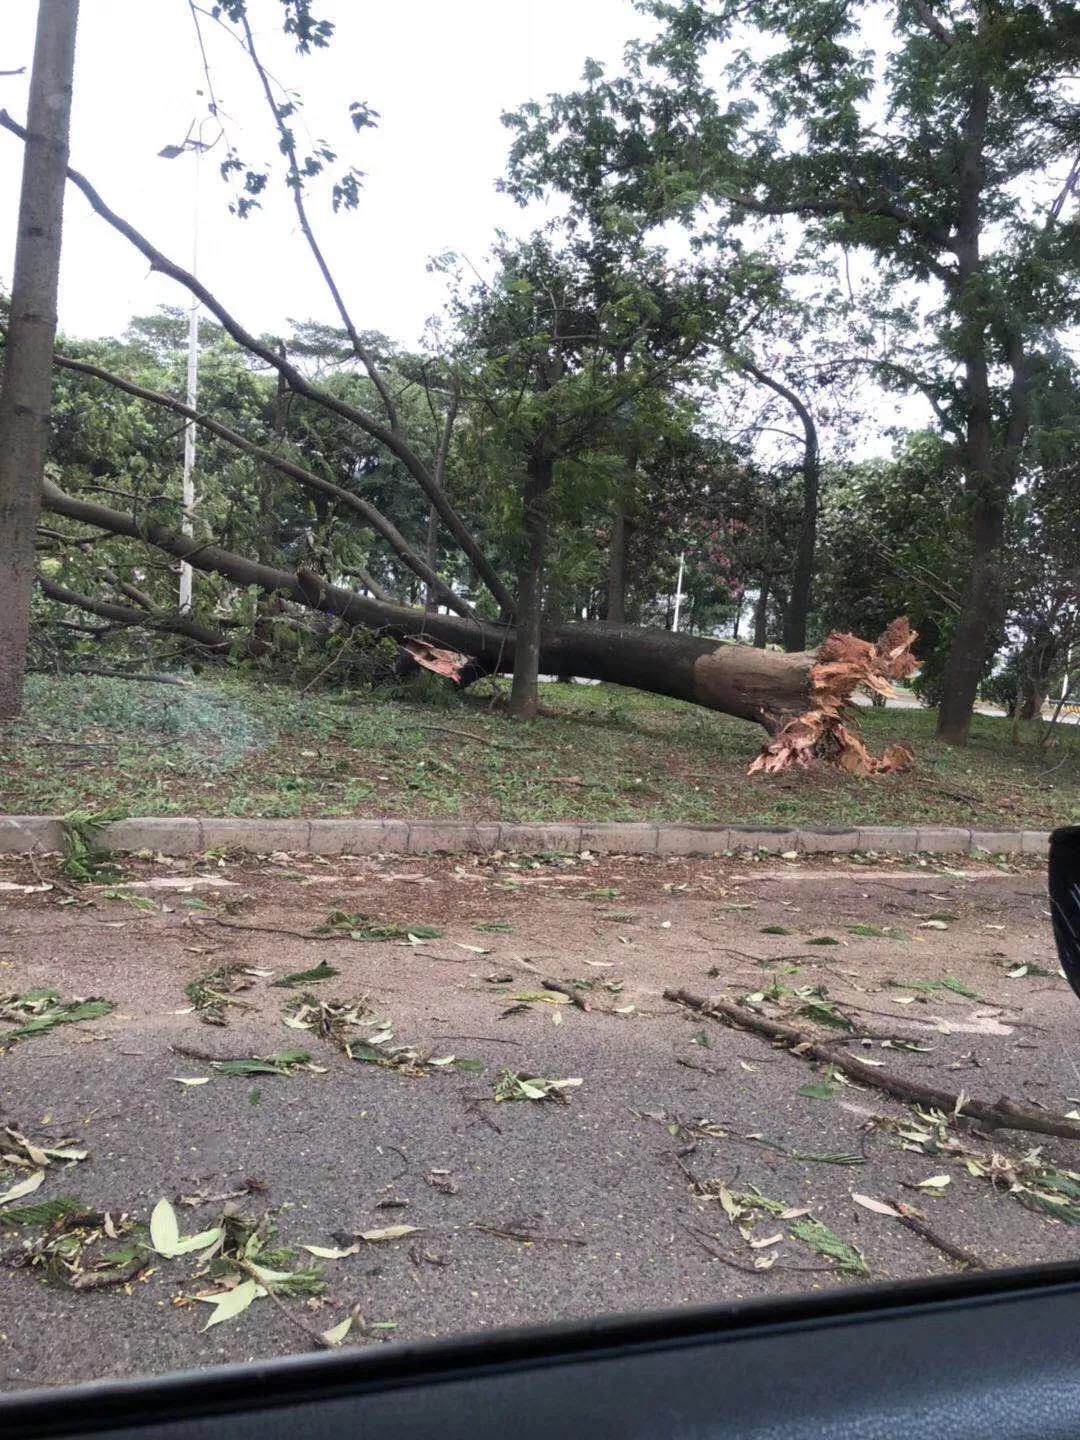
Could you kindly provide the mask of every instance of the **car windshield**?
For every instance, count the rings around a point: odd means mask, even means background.
[[[540,9],[481,0],[374,7],[340,1],[6,0],[0,125],[0,1391],[62,1385],[607,1314],[661,1310],[1069,1258],[1080,1213],[1074,839],[1055,848],[1055,905],[1046,891],[1050,831],[1080,821],[1076,322],[1075,23],[1043,3],[809,6],[802,0],[550,0]]]

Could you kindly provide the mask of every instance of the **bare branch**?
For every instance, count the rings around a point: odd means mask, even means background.
[[[367,569],[361,566],[354,569],[342,571],[345,578],[356,578],[376,599],[388,603],[397,604],[396,597],[388,590],[377,582]]]
[[[374,356],[361,340],[312,229],[303,199],[303,180],[290,130],[285,123],[273,94],[270,79],[257,54],[248,16],[244,13],[240,16],[245,38],[247,52],[256,71],[280,138],[282,151],[288,160],[289,182],[301,229],[333,300],[356,355],[362,362],[383,403],[389,425],[393,431],[400,432],[399,418],[394,400],[375,363]]]
[[[957,37],[934,13],[927,0],[912,0],[913,9],[925,28],[936,38],[948,47],[955,45]]]
[[[171,615],[158,611],[149,616],[146,611],[99,600],[72,590],[40,574],[36,580],[43,593],[57,603],[70,605],[120,625],[153,629],[162,633],[180,635],[211,651],[224,652],[230,649],[230,641],[220,632],[212,630],[185,616]]]
[[[449,531],[505,614],[513,615],[512,596],[445,494],[435,483],[430,470],[399,432],[392,430],[367,413],[310,383],[298,368],[243,327],[195,276],[168,258],[142,234],[110,208],[86,177],[68,166],[67,177],[82,192],[95,211],[144,255],[154,270],[176,280],[200,301],[239,345],[285,376],[292,390],[354,424],[386,447],[406,468],[435,507]],[[4,110],[0,110],[0,126],[24,141],[28,132]]]
[[[863,366],[891,373],[922,393],[930,404],[939,422],[945,430],[961,441],[965,439],[964,430],[947,412],[928,381],[909,367],[897,362],[881,358],[855,356],[842,358],[830,363],[848,366]]]

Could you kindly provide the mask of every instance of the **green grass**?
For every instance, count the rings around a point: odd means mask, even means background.
[[[544,686],[542,716],[530,722],[511,722],[502,711],[505,688],[486,683],[463,696],[425,683],[407,700],[370,693],[302,695],[283,687],[216,674],[187,689],[144,685],[97,677],[30,677],[24,717],[0,739],[0,812],[21,813],[121,810],[130,815],[200,814],[226,816],[462,816],[472,818],[721,821],[774,825],[926,822],[1007,829],[1080,821],[1080,728],[1062,726],[1058,745],[1045,752],[1031,742],[1012,746],[1008,721],[977,716],[968,748],[954,751],[933,741],[934,715],[921,709],[859,711],[866,740],[878,752],[893,740],[911,744],[919,760],[914,775],[858,779],[827,770],[753,779],[744,773],[764,737],[758,728],[693,706],[613,686]]]

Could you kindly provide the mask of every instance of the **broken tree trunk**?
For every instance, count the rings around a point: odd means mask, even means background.
[[[838,762],[853,754],[874,767],[857,737],[842,721],[844,707],[859,684],[888,691],[888,678],[907,672],[914,635],[904,621],[896,621],[876,647],[852,636],[832,636],[819,651],[785,654],[659,630],[601,624],[573,624],[540,630],[540,666],[544,673],[572,674],[671,696],[761,725],[773,738],[767,748],[766,772],[809,763],[816,753]],[[421,634],[427,643],[445,646],[478,663],[473,673],[512,673],[516,649],[514,627],[455,615],[437,615],[375,599],[329,583],[308,570],[293,572],[276,568],[152,522],[138,522],[126,513],[63,492],[49,480],[42,489],[45,509],[151,545],[204,571],[220,574],[240,586],[253,586],[403,642]]]

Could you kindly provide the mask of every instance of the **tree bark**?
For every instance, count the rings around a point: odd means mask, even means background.
[[[21,708],[35,562],[35,543],[48,441],[52,391],[52,363],[62,232],[63,199],[67,166],[78,0],[40,0],[29,98],[28,121],[11,292],[11,309],[0,398],[0,720],[14,718]]]
[[[770,576],[762,576],[757,599],[755,605],[753,623],[753,644],[755,648],[764,650],[767,644],[768,601],[770,580]]]
[[[606,618],[608,623],[621,624],[625,622],[625,602],[627,562],[628,523],[625,504],[621,502],[617,506],[613,517],[610,543]]]
[[[752,376],[786,401],[795,411],[803,428],[804,436],[802,471],[802,500],[799,531],[791,577],[791,588],[783,616],[782,641],[785,649],[797,652],[805,649],[815,567],[816,537],[820,489],[820,447],[816,424],[807,406],[793,390],[745,359],[741,365]]]
[[[989,116],[990,90],[985,75],[976,73],[961,135],[962,144],[958,180],[958,215],[954,248],[957,264],[953,301],[960,320],[958,341],[965,369],[967,412],[964,459],[970,557],[967,586],[947,663],[936,737],[949,744],[964,745],[968,739],[978,688],[997,641],[1007,608],[1003,571],[1006,511],[1029,421],[1029,369],[1019,335],[1007,337],[1008,358],[1012,372],[1008,412],[1000,441],[996,438],[991,387],[988,324],[980,297],[983,267],[980,253],[985,166],[984,149]],[[979,3],[979,38],[988,25],[987,6]]]
[[[553,479],[554,459],[545,438],[535,444],[527,464],[523,497],[526,556],[519,574],[513,674],[509,710],[512,715],[523,718],[535,716],[539,708],[538,681],[540,669],[545,550],[548,524],[548,501]]]
[[[811,676],[815,653],[785,654],[659,630],[585,623],[540,630],[538,668],[549,673],[563,673],[620,684],[689,701],[760,725],[771,735],[812,706]],[[255,585],[301,604],[400,640],[422,631],[428,639],[478,659],[490,673],[510,671],[515,666],[517,638],[514,628],[453,615],[425,615],[422,611],[381,601],[329,584],[310,572],[280,570],[155,523],[141,523],[126,513],[67,494],[46,480],[43,493],[44,508],[92,526],[147,543],[202,570],[222,575],[242,587]]]

